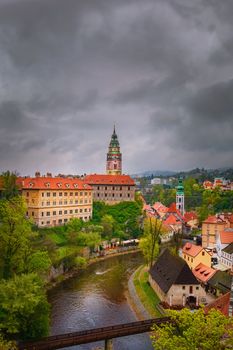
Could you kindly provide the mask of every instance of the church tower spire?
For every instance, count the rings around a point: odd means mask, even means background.
[[[112,134],[108,150],[107,157],[106,169],[106,173],[110,175],[118,175],[122,173],[122,155],[120,151],[120,146],[117,135],[115,130],[115,126],[114,124],[113,134]]]
[[[178,181],[178,186],[176,188],[176,208],[180,211],[183,216],[185,212],[184,203],[184,188],[182,179],[180,178]]]

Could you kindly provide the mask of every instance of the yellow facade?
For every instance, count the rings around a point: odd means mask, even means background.
[[[211,256],[205,249],[201,249],[201,251],[195,256],[194,256],[183,251],[182,253],[182,257],[187,263],[190,268],[190,269],[194,269],[195,267],[201,263],[208,267],[211,267]]]
[[[34,223],[40,227],[47,226],[55,226],[65,224],[72,218],[78,218],[87,221],[91,219],[92,215],[92,205],[93,201],[92,194],[92,190],[82,190],[64,189],[55,190],[45,189],[27,189],[22,189],[22,194],[26,201],[28,208],[27,216],[34,221]]]
[[[202,246],[205,248],[214,248],[216,244],[216,238],[219,233],[225,229],[225,228],[230,227],[229,223],[225,222],[217,222],[213,223],[209,222],[203,222],[202,227]]]

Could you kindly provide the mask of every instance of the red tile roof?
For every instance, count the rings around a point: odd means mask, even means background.
[[[167,212],[170,213],[174,213],[178,214],[181,219],[183,219],[183,217],[181,213],[176,207],[176,203],[172,203],[169,207]]]
[[[26,178],[22,178],[18,179],[19,184],[20,184],[22,189],[26,190],[30,189],[57,190],[61,189],[62,190],[71,190],[69,189],[78,190],[83,189],[88,190],[92,190],[91,186],[90,186],[85,182],[82,180],[76,178],[72,178],[50,177],[38,177],[32,178],[28,177]]]
[[[228,228],[220,232],[220,240],[222,244],[229,244],[233,242],[233,228]]]
[[[178,219],[174,214],[171,214],[164,220],[164,224],[167,225],[174,225],[181,224],[181,220]]]
[[[104,185],[123,185],[134,186],[135,184],[133,179],[128,175],[116,175],[96,174],[90,174],[92,175],[88,175],[84,178],[85,182],[89,183],[91,185],[103,184]]]
[[[192,220],[196,220],[198,218],[196,213],[194,212],[187,212],[184,214],[184,218],[185,222],[188,222]]]
[[[197,256],[203,249],[201,246],[198,246],[191,243],[187,242],[184,246],[182,250],[184,254],[187,254],[193,257]]]
[[[227,293],[221,296],[206,306],[205,307],[204,309],[207,314],[213,308],[220,311],[220,312],[226,316],[230,315],[229,314],[230,295],[230,294],[230,292]]]
[[[160,202],[156,202],[155,204],[154,202],[153,208],[158,211],[165,213],[168,211],[168,208],[161,203]]]
[[[208,267],[205,265],[201,263],[197,265],[192,271],[195,276],[199,281],[204,282],[206,282],[218,271],[212,268]]]
[[[214,216],[210,216],[204,221],[203,222],[203,223],[212,224],[226,224],[226,221],[221,218],[218,216],[212,215]]]

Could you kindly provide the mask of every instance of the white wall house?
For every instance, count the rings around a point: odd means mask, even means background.
[[[231,243],[224,248],[221,253],[221,259],[220,257],[221,264],[232,271],[233,271],[233,243]]]

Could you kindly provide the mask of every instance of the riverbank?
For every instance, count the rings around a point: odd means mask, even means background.
[[[101,261],[104,261],[111,258],[128,254],[132,254],[141,251],[140,248],[136,247],[130,247],[129,249],[120,251],[119,250],[108,251],[107,255],[91,258],[88,260],[86,266],[83,268],[72,269],[71,271],[68,271],[57,277],[54,281],[50,282],[46,285],[46,290],[48,291],[52,289],[57,286],[64,281],[77,276],[82,272],[88,267],[92,265]]]
[[[139,320],[164,316],[165,312],[159,305],[160,300],[154,291],[148,283],[148,271],[147,267],[142,265],[132,274],[128,282],[128,291],[126,295],[129,304],[131,308],[134,312]]]

